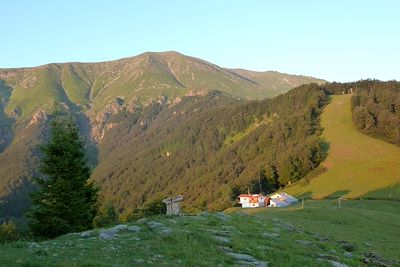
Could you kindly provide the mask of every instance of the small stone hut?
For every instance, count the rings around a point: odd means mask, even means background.
[[[166,204],[167,208],[166,214],[169,215],[180,215],[181,211],[180,203],[183,199],[183,196],[181,195],[178,196],[169,198],[167,198],[161,201]]]

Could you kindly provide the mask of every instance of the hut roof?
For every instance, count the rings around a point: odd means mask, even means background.
[[[162,201],[166,204],[170,203],[179,202],[183,200],[183,196],[182,195],[178,195],[178,196],[167,198],[163,200]]]

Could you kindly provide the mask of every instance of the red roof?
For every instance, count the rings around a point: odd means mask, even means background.
[[[261,194],[241,194],[238,196],[239,198],[242,197],[257,197],[264,196],[264,195],[260,193]]]

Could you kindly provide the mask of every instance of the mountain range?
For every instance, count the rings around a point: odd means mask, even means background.
[[[130,198],[129,205],[136,206],[142,204],[152,197],[145,196],[154,190],[154,184],[148,185],[144,193],[135,194],[130,187],[123,190],[111,190],[116,184],[131,183],[138,187],[146,185],[145,179],[155,180],[154,177],[135,178],[134,183],[130,177],[134,174],[121,171],[133,164],[134,159],[145,158],[151,162],[148,152],[154,157],[154,149],[162,150],[159,154],[167,157],[179,150],[181,145],[174,140],[158,140],[155,134],[168,129],[167,136],[186,123],[190,126],[193,121],[200,125],[213,117],[213,113],[218,114],[225,112],[235,117],[234,109],[246,102],[274,97],[300,85],[312,83],[323,84],[324,80],[303,76],[290,75],[272,71],[264,72],[257,72],[240,69],[227,69],[197,58],[186,56],[176,52],[166,52],[156,53],[150,52],[133,57],[108,62],[94,63],[72,63],[50,64],[37,67],[13,69],[0,69],[0,196],[3,200],[4,208],[11,215],[19,216],[22,209],[10,207],[24,207],[28,201],[27,191],[31,190],[32,177],[37,174],[38,153],[37,146],[47,140],[47,122],[55,110],[62,110],[72,115],[76,120],[87,145],[89,158],[94,170],[94,178],[101,185],[112,183],[102,189],[110,194],[125,194],[125,197],[117,196],[120,203],[125,198]],[[256,119],[254,114],[244,113],[240,119],[245,120],[238,129],[230,129],[223,135],[230,135],[233,143],[257,124],[267,125],[273,120],[260,113]],[[139,150],[126,151],[124,144],[135,143]],[[114,164],[121,154],[124,165],[114,168],[109,164]],[[229,129],[229,117],[225,117],[225,122]],[[165,168],[178,168],[167,164]],[[125,173],[120,176],[111,172]],[[145,143],[149,147],[142,147]]]

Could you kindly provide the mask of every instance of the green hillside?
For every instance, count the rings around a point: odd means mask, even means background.
[[[175,194],[185,194],[187,208],[192,210],[223,209],[233,205],[239,192],[263,190],[267,193],[305,178],[288,190],[292,193],[320,198],[335,195],[399,198],[398,177],[395,170],[398,165],[398,148],[360,133],[351,123],[350,96],[334,96],[322,119],[325,139],[331,144],[329,148],[321,139],[320,115],[329,95],[346,93],[354,89],[357,98],[353,98],[354,118],[361,131],[397,144],[399,139],[397,107],[400,83],[394,82],[364,81],[342,84],[335,83],[303,85],[281,94],[294,86],[304,83],[323,81],[307,77],[282,74],[274,72],[254,72],[237,69],[225,69],[205,61],[173,52],[160,53],[145,53],[135,57],[109,62],[52,64],[34,68],[0,70],[0,180],[0,213],[10,216],[21,216],[30,203],[27,191],[32,190],[32,177],[37,174],[37,145],[45,141],[50,114],[56,108],[74,117],[87,144],[89,159],[94,170],[92,177],[98,184],[104,197],[113,202],[120,212],[129,212],[154,200]],[[346,123],[336,125],[334,118],[345,118]],[[318,167],[326,152],[330,155],[323,165]],[[257,100],[277,95],[274,99]]]
[[[70,109],[75,105],[85,111],[89,110],[96,113],[104,109],[108,102],[118,97],[130,102],[134,98],[145,102],[151,97],[156,98],[162,95],[170,97],[181,97],[191,93],[202,93],[214,90],[219,90],[244,99],[261,99],[275,96],[299,85],[314,82],[322,83],[325,81],[310,77],[291,75],[275,72],[258,73],[249,71],[243,76],[233,71],[228,70],[197,58],[186,56],[176,52],[163,52],[159,53],[146,53],[133,57],[108,62],[92,63],[73,63],[51,64],[33,68],[9,69],[0,69],[0,80],[2,80],[14,90],[6,109],[9,113],[17,109],[20,119],[28,120],[39,108],[50,112],[54,102],[65,103]],[[252,73],[256,79],[252,80]]]
[[[254,192],[261,190],[267,193],[294,183],[287,191],[293,194],[316,198],[341,196],[398,199],[400,195],[396,170],[398,163],[399,147],[362,134],[356,127],[365,133],[397,144],[398,138],[397,126],[399,114],[396,109],[400,83],[396,82],[364,81],[343,84],[333,83],[304,85],[271,99],[247,101],[224,91],[194,92],[178,97],[162,95],[145,99],[138,96],[128,101],[127,96],[111,97],[104,108],[99,108],[98,103],[105,102],[99,95],[107,94],[107,88],[94,92],[88,86],[96,87],[95,75],[103,71],[99,66],[83,70],[74,62],[69,70],[52,65],[53,82],[57,84],[57,76],[60,72],[64,78],[79,72],[83,80],[69,80],[56,90],[59,101],[47,100],[70,114],[76,119],[88,146],[88,154],[94,170],[92,176],[101,189],[102,196],[114,203],[120,213],[135,214],[135,208],[141,207],[155,200],[171,195],[184,194],[186,208],[193,211],[206,209],[219,210],[235,205],[237,195],[249,189]],[[27,124],[21,123],[18,109],[2,127],[4,133],[13,128],[13,138],[3,138],[3,151],[0,155],[0,190],[1,212],[6,215],[21,216],[24,208],[30,206],[27,191],[31,189],[31,179],[35,174],[37,163],[36,145],[46,140],[49,117],[44,109],[35,113]],[[1,84],[2,109],[11,101],[10,86]],[[75,91],[77,84],[86,84],[80,97]],[[320,120],[321,115],[330,95],[335,95]],[[83,98],[89,98],[80,104],[68,99]],[[353,90],[355,97],[340,95]],[[183,63],[178,60],[174,68],[181,69]],[[249,73],[236,70],[242,78]],[[319,166],[327,153],[329,158]],[[151,62],[159,66],[169,66],[164,64]],[[184,80],[183,75],[179,78],[181,85]],[[121,60],[122,68],[127,65]],[[354,107],[352,113],[350,101]],[[7,117],[7,110],[2,116]],[[195,64],[206,64],[201,61]]]
[[[0,201],[4,214],[21,214],[20,203],[30,204],[26,193],[37,168],[37,145],[46,139],[49,116],[54,110],[62,110],[74,117],[87,144],[90,161],[93,167],[101,164],[100,159],[112,145],[108,143],[113,138],[117,142],[126,139],[129,133],[137,136],[145,133],[152,122],[162,110],[167,111],[188,97],[193,99],[203,97],[216,90],[225,94],[226,105],[234,105],[246,99],[262,99],[278,95],[304,83],[323,83],[323,80],[274,72],[259,73],[255,75],[266,78],[253,80],[248,75],[254,72],[249,71],[242,75],[197,58],[191,57],[175,52],[163,52],[159,53],[145,53],[137,56],[108,62],[90,63],[70,63],[50,64],[37,67],[13,69],[0,69]],[[168,144],[176,148],[178,144]]]
[[[338,197],[341,196],[351,198],[367,196],[381,198],[395,198],[399,199],[400,193],[400,174],[399,170],[400,164],[400,148],[396,146],[364,134],[358,131],[352,121],[351,104],[351,95],[338,95],[332,97],[332,101],[325,109],[322,115],[321,125],[324,129],[323,136],[329,143],[329,152],[325,161],[321,163],[321,166],[302,181],[286,189],[287,192],[296,195],[310,196],[314,198],[320,198],[332,196]]]
[[[299,204],[286,208],[264,208],[243,210],[239,207],[235,213],[221,213],[203,212],[196,215],[169,217],[163,216],[151,217],[108,228],[98,229],[82,233],[73,233],[50,240],[40,242],[20,241],[0,245],[0,266],[122,266],[281,266],[285,267],[298,266],[399,266],[400,257],[397,240],[394,235],[398,230],[400,222],[399,203],[387,201],[348,201],[340,209],[335,201],[309,201],[304,202],[304,209]]]

